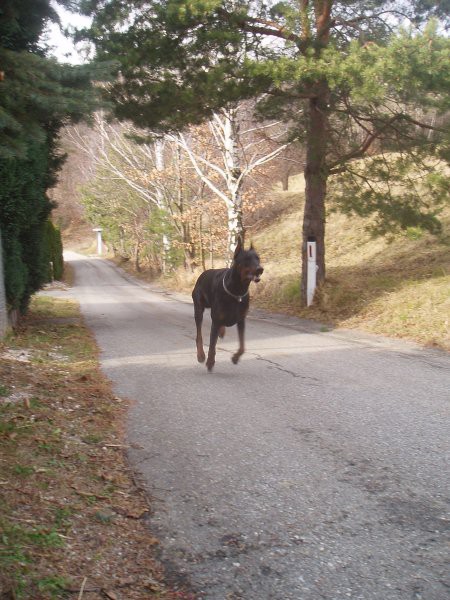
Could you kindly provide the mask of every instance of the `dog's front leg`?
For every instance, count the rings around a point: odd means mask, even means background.
[[[198,362],[203,363],[205,360],[205,355],[203,347],[202,328],[203,314],[204,310],[203,306],[199,306],[195,305],[195,313],[196,333],[197,331],[196,340],[197,358]]]
[[[217,342],[219,334],[219,327],[213,322],[211,327],[210,338],[210,342],[207,361],[206,360],[206,365],[209,372],[213,369],[215,363],[216,347]]]
[[[233,355],[231,360],[235,364],[237,364],[240,358],[244,352],[245,351],[244,344],[245,322],[244,318],[240,321],[238,321],[237,326],[238,330],[239,346],[238,351]]]

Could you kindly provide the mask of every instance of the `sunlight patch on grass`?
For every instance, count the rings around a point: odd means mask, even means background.
[[[450,276],[443,276],[422,281],[413,280],[405,282],[401,287],[378,298],[363,311],[359,314],[347,320],[342,324],[352,327],[358,327],[364,324],[364,328],[375,333],[385,333],[389,331],[390,335],[414,339],[427,345],[439,346],[450,350]]]

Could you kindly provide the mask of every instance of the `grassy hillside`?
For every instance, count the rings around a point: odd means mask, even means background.
[[[358,218],[348,218],[339,214],[328,215],[326,243],[327,282],[319,292],[314,306],[307,309],[299,309],[300,248],[303,196],[303,177],[299,175],[291,180],[291,192],[276,191],[275,201],[286,208],[275,221],[252,235],[265,267],[264,279],[253,291],[254,304],[277,311],[315,319],[334,325],[413,339],[428,345],[434,345],[450,349],[450,210],[443,217],[444,233],[438,238],[415,230],[392,238],[372,238],[365,228],[366,221]]]

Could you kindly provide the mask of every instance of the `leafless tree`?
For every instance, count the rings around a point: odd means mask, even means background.
[[[275,129],[281,125],[277,123],[258,124],[246,122],[245,104],[222,109],[214,113],[212,119],[208,122],[209,138],[206,145],[213,149],[207,154],[205,150],[205,140],[200,144],[194,127],[187,131],[168,135],[168,138],[178,145],[189,158],[198,176],[211,191],[225,203],[227,211],[228,237],[228,245],[230,256],[234,252],[238,237],[244,237],[242,195],[244,184],[252,172],[273,160],[289,146],[289,142],[280,142],[274,138],[270,139],[263,134],[270,128]],[[282,137],[278,131],[277,137]]]

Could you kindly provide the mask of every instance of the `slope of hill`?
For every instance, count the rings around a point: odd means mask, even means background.
[[[290,192],[277,191],[275,200],[286,208],[275,221],[256,232],[252,237],[265,266],[263,282],[254,288],[254,303],[259,306],[304,317],[317,319],[334,326],[363,329],[367,331],[412,339],[422,343],[450,349],[450,210],[443,215],[443,235],[436,237],[414,229],[392,238],[373,238],[365,229],[366,222],[359,218],[351,218],[338,214],[328,215],[326,242],[327,282],[317,293],[314,305],[307,309],[299,309],[300,251],[303,196],[302,175],[292,178]]]

